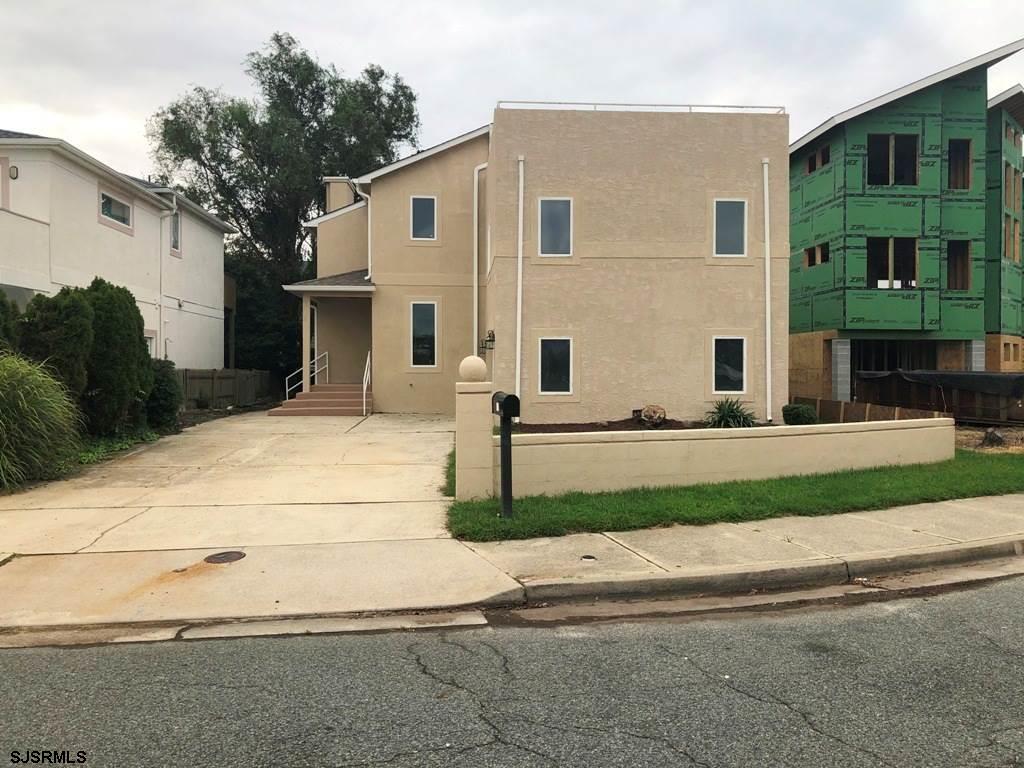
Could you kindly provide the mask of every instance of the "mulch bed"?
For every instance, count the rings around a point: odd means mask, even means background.
[[[638,420],[630,418],[613,421],[603,421],[584,423],[519,424],[517,431],[521,433],[559,433],[619,431],[636,431],[652,429]],[[698,429],[704,427],[704,422],[667,419],[662,425],[653,429],[657,430],[671,430]]]

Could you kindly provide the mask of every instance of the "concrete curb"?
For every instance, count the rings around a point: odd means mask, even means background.
[[[733,595],[751,592],[834,586],[883,575],[890,575],[932,567],[962,564],[1000,558],[1024,556],[1024,537],[1015,535],[988,540],[916,549],[785,563],[774,563],[737,570],[733,567],[705,568],[676,573],[614,579],[520,579],[525,591],[527,604],[602,598],[620,598],[660,596]]]

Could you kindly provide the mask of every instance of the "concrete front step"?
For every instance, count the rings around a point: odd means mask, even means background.
[[[341,390],[337,391],[332,391],[314,390],[314,391],[298,393],[292,400],[299,401],[324,400],[335,399],[357,399],[362,400],[362,391],[353,392]],[[367,391],[367,401],[372,397],[372,392]]]
[[[334,392],[341,391],[355,391],[362,392],[362,384],[314,384],[310,386],[312,392],[325,392],[330,391]]]
[[[361,402],[359,406],[325,407],[321,406],[305,408],[297,408],[286,406],[282,406],[268,411],[268,416],[363,416]],[[370,407],[368,402],[367,407],[367,413],[370,413]]]

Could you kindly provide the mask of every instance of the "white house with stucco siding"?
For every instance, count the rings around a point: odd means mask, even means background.
[[[86,286],[97,276],[132,291],[144,320],[145,333],[153,356],[172,360],[182,368],[220,368],[225,366],[224,236],[236,230],[204,209],[170,189],[120,173],[60,139],[0,130],[0,290],[23,307],[37,293],[52,295],[65,286]]]

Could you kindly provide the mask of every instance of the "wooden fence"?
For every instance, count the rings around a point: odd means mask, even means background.
[[[177,369],[176,374],[184,394],[184,405],[185,409],[239,407],[252,405],[262,400],[268,400],[279,396],[279,387],[270,371],[233,369]]]
[[[951,386],[938,386],[934,384],[908,381],[897,375],[881,378],[862,378],[857,381],[858,398],[884,403],[907,410],[904,406],[941,409],[948,412],[959,421],[985,423],[1024,424],[1024,405],[1017,397],[970,390]]]
[[[841,423],[951,417],[951,414],[935,410],[929,410],[862,402],[849,402],[794,396],[790,401],[796,404],[805,404],[815,409],[820,423]]]

